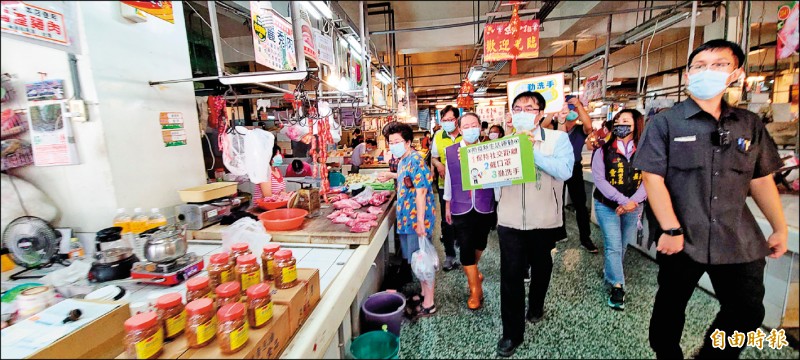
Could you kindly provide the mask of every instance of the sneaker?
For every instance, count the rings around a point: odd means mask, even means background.
[[[591,240],[587,241],[582,241],[581,244],[589,253],[595,254],[599,252],[598,248],[595,246]]]
[[[447,256],[442,266],[442,270],[446,271],[450,271],[458,267],[459,263],[457,261],[454,257]]]
[[[612,287],[610,294],[608,301],[608,305],[613,309],[618,310],[624,310],[624,297],[625,293],[623,287]]]

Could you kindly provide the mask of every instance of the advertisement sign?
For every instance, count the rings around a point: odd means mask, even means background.
[[[333,46],[333,42],[331,37],[322,33],[319,29],[313,29],[315,41],[317,46],[318,56],[319,62],[327,65],[333,67],[335,66],[335,60]]]
[[[533,91],[541,93],[546,101],[546,105],[544,113],[555,113],[561,111],[564,103],[564,73],[559,73],[548,75],[507,82],[508,107],[511,111],[514,98],[521,93],[527,91]]]
[[[485,121],[492,125],[497,124],[503,124],[504,120],[505,112],[505,106],[478,106],[476,109],[476,113],[480,118],[481,121]]]
[[[184,127],[184,120],[181,112],[161,112],[159,118],[160,128],[161,126],[162,139],[166,147],[181,146],[186,145],[187,136]]]
[[[584,89],[582,93],[579,97],[581,101],[584,106],[588,106],[588,103],[595,100],[602,99],[603,93],[603,74],[599,73],[592,76],[586,78],[584,82]]]
[[[462,184],[463,190],[470,190],[500,187],[536,181],[536,173],[533,152],[533,146],[527,135],[517,135],[460,148],[460,157]]]
[[[292,25],[278,13],[271,9],[266,7],[265,3],[258,1],[251,1],[250,6],[252,22],[253,38],[255,54],[255,61],[260,64],[275,70],[291,70],[296,67],[296,61]]]
[[[28,83],[25,85],[26,89],[26,96],[29,101],[54,100],[60,100],[64,99],[64,89],[63,80],[45,80],[40,82]]]
[[[309,15],[305,9],[301,8],[300,12],[301,16],[300,17],[302,33],[303,42],[304,56],[318,63],[318,58],[317,47],[315,44],[315,38]]]
[[[519,37],[515,40],[512,39],[512,30],[510,22],[489,24],[485,27],[484,32],[485,45],[484,46],[484,62],[493,62],[514,59],[512,47],[516,47],[518,50],[517,59],[536,58],[539,52],[539,20],[530,20],[520,21]]]
[[[18,1],[2,1],[2,12],[0,15],[0,26],[3,32],[10,33],[22,36],[62,45],[68,45],[69,43],[64,17],[61,13]]]
[[[146,13],[168,22],[174,24],[174,19],[172,1],[120,1],[123,3],[138,9]]]
[[[49,166],[78,164],[77,150],[71,128],[71,121],[63,115],[67,112],[66,107],[66,101],[42,101],[29,103],[28,114],[31,142],[35,166]]]
[[[798,24],[798,19],[800,11],[799,7],[800,2],[794,1],[781,5],[778,9],[777,36],[776,58],[780,60],[789,57],[794,54],[797,54],[800,49],[800,24]]]

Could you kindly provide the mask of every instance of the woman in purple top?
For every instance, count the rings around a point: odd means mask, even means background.
[[[445,200],[445,218],[448,224],[453,225],[455,237],[460,246],[460,260],[467,278],[470,291],[470,295],[467,304],[469,309],[474,310],[481,308],[483,298],[482,284],[483,276],[478,269],[478,262],[487,245],[488,234],[492,225],[496,218],[492,216],[495,212],[496,206],[493,189],[463,190],[462,185],[461,166],[460,161],[448,161],[445,179],[443,199]],[[466,113],[457,120],[462,136],[461,141],[446,148],[446,157],[452,159],[460,159],[459,151],[461,147],[475,144],[479,142],[481,127],[479,117],[473,113]],[[473,169],[476,174],[478,169]],[[469,180],[475,181],[476,177]]]
[[[641,172],[632,166],[632,162],[643,126],[643,115],[634,109],[624,109],[615,115],[613,121],[605,124],[613,132],[608,141],[594,152],[592,159],[592,173],[595,183],[594,197],[596,218],[603,233],[605,260],[604,270],[605,280],[611,287],[608,304],[612,309],[624,310],[624,283],[623,261],[628,242],[633,242],[636,238],[646,194],[642,181]]]

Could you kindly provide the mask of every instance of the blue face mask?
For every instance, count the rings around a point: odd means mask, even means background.
[[[442,128],[448,133],[449,133],[453,132],[456,128],[455,121],[442,121]]]
[[[474,143],[479,139],[480,135],[480,129],[478,128],[467,128],[469,129],[464,129],[462,132],[463,139],[468,143]]]
[[[276,154],[273,159],[273,166],[281,166],[283,163],[283,159],[281,155],[280,154]]]
[[[730,74],[725,72],[708,70],[695,74],[689,75],[689,83],[687,88],[692,95],[701,100],[708,100],[722,93],[728,86],[728,78]]]
[[[406,152],[406,150],[405,143],[398,143],[396,144],[391,144],[389,147],[390,152],[392,153],[394,157],[398,159],[402,157]]]
[[[536,126],[536,115],[530,113],[524,112],[520,112],[522,113],[512,114],[512,126],[518,131],[528,131],[533,130]]]
[[[571,111],[567,114],[566,119],[568,121],[573,121],[577,120],[578,116],[578,113],[574,111]]]

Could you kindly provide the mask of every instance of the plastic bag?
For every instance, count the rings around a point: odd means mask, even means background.
[[[369,186],[365,186],[364,190],[360,193],[351,199],[357,202],[363,206],[368,204],[371,199],[373,194],[374,194],[374,190],[373,188]]]
[[[419,249],[412,254],[411,265],[412,270],[417,278],[421,281],[430,281],[434,279],[436,271],[439,271],[439,259],[435,249],[431,242],[425,237],[419,237]]]
[[[254,254],[260,252],[264,245],[271,241],[271,235],[268,234],[261,222],[248,217],[244,217],[236,221],[232,224],[222,231],[222,246],[225,252],[231,252],[231,245],[238,243],[247,243]]]

